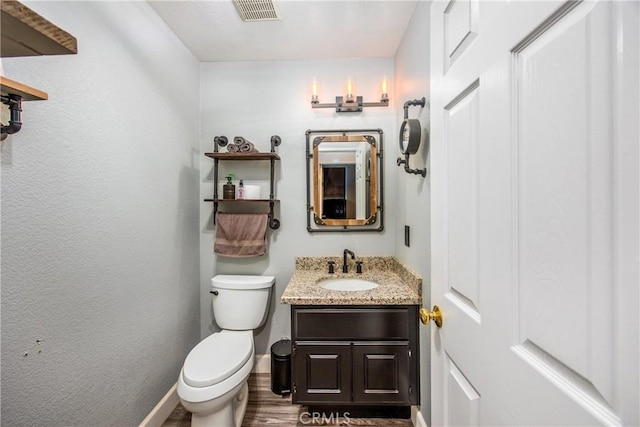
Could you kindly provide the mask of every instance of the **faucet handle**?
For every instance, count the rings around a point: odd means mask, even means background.
[[[328,261],[328,273],[330,274],[334,274],[334,269],[335,261]]]
[[[362,267],[363,261],[356,261],[356,273],[361,274],[362,272]]]

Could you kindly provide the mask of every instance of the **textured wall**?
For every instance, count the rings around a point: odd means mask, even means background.
[[[7,426],[137,425],[175,382],[185,356],[199,339],[198,214],[199,148],[199,64],[145,2],[35,2],[26,4],[77,37],[80,54],[71,56],[5,59],[3,65],[6,76],[49,92],[49,101],[23,103],[23,130],[2,144],[2,283],[1,297],[2,356],[2,422]]]
[[[397,214],[395,218],[396,247],[395,254],[403,262],[419,274],[423,279],[423,306],[431,308],[430,295],[430,180],[428,172],[426,178],[408,174],[398,168]],[[429,36],[430,2],[419,2],[395,57],[396,101],[401,105],[408,100],[425,97],[429,100],[430,91],[429,82]],[[421,352],[421,410],[424,418],[430,425],[430,327],[420,326]],[[429,108],[414,107],[409,107],[409,118],[418,118],[422,126],[423,140],[419,152],[411,157],[410,164],[411,168],[424,168],[428,163],[428,153],[424,139],[429,127]],[[404,245],[404,225],[410,226],[410,248]],[[397,110],[398,129],[403,119],[402,107]]]
[[[285,336],[290,336],[290,306],[280,304],[279,299],[293,271],[296,256],[340,255],[345,247],[353,250],[357,256],[394,254],[394,219],[396,207],[395,189],[396,125],[397,101],[393,95],[393,59],[354,59],[350,60],[204,63],[201,67],[201,153],[213,151],[213,137],[217,135],[233,136],[241,135],[254,142],[261,151],[269,151],[269,137],[274,134],[282,136],[282,143],[278,150],[282,159],[276,169],[277,188],[276,197],[280,200],[279,217],[281,221],[281,229],[269,232],[269,254],[259,258],[239,259],[216,257],[213,253],[212,203],[200,202],[201,247],[202,325],[201,332],[204,337],[213,331],[211,307],[209,295],[210,279],[216,273],[272,274],[277,279],[268,322],[256,335],[256,353],[268,353],[270,344]],[[347,129],[382,128],[385,139],[385,230],[381,233],[347,233],[309,234],[306,229],[305,130],[310,129]],[[311,83],[315,77],[320,83],[320,102],[333,102],[336,95],[341,95],[348,76],[355,80],[357,94],[364,96],[365,101],[376,100],[380,98],[380,83],[385,75],[389,81],[391,107],[365,109],[362,113],[338,114],[332,109],[311,109]],[[244,165],[235,163],[231,165],[238,178],[268,179],[269,163]],[[201,156],[201,200],[213,195],[213,160]]]

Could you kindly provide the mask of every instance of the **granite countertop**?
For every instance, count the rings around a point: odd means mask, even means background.
[[[342,273],[342,257],[297,257],[296,262],[296,268],[281,297],[281,303],[296,305],[413,305],[422,303],[421,292],[422,279],[393,257],[358,257],[357,261],[363,261],[363,274],[355,273],[355,260],[349,260],[349,273]],[[321,288],[317,283],[320,279],[355,278],[372,281],[379,284],[378,288],[362,291],[335,291]],[[326,263],[331,260],[335,261],[335,274],[329,274]]]

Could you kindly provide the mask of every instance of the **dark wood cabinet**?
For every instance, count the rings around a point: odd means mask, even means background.
[[[410,356],[411,350],[408,342],[370,343],[361,342],[353,342],[352,347],[353,369],[352,373],[353,381],[353,402],[384,404],[404,404],[411,403],[411,396],[413,391],[410,384]]]
[[[344,405],[408,405],[417,404],[419,400],[419,368],[417,324],[418,318],[416,306],[292,306],[292,325],[293,347],[292,355],[293,403],[309,405],[339,404]]]
[[[309,403],[340,402],[349,402],[351,398],[351,352],[350,343],[329,342],[319,343],[302,341],[295,344],[295,356],[292,368],[297,375],[294,377],[294,398]]]

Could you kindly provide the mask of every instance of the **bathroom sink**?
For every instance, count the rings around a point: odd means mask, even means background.
[[[366,280],[355,278],[336,278],[334,279],[327,279],[319,281],[318,284],[321,287],[328,290],[343,291],[361,291],[373,289],[379,286],[377,283]]]

